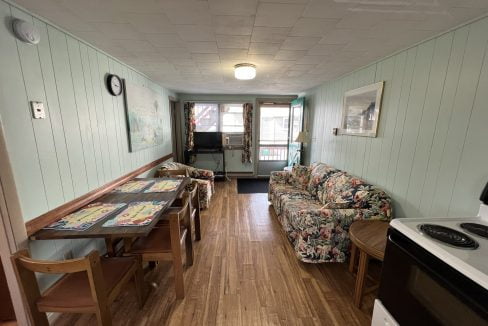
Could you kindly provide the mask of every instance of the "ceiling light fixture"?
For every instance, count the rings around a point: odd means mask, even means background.
[[[246,63],[242,63],[234,66],[234,74],[236,79],[243,80],[250,80],[255,78],[256,76],[256,66],[252,64]]]

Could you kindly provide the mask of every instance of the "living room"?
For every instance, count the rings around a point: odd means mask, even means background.
[[[86,0],[0,0],[0,175],[0,325],[424,325],[488,325],[488,184],[486,129],[488,122],[488,2],[481,0],[370,1],[356,0]]]

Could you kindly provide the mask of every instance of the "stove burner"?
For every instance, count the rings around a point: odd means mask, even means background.
[[[487,238],[488,238],[488,226],[486,225],[475,223],[462,223],[461,222],[460,227],[467,231],[482,237]]]
[[[476,241],[467,235],[463,233],[453,229],[439,225],[431,224],[421,224],[417,227],[421,230],[420,231],[433,238],[437,240],[455,247],[463,248],[468,249],[477,249],[479,245]]]

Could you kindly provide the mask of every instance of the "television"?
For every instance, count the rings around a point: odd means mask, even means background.
[[[201,150],[222,149],[222,133],[220,132],[194,132],[194,148],[197,150]]]

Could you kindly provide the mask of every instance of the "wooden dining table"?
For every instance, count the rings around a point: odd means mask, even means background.
[[[120,203],[129,204],[133,202],[146,201],[166,201],[164,207],[147,226],[128,226],[106,227],[102,225],[109,219],[113,217],[113,215],[103,218],[92,226],[85,230],[70,230],[42,229],[30,236],[30,240],[44,240],[67,239],[94,238],[104,238],[107,246],[107,251],[110,256],[114,254],[113,239],[127,239],[147,236],[164,214],[164,213],[178,197],[185,187],[191,183],[191,178],[185,177],[183,178],[137,178],[132,180],[152,180],[156,181],[167,180],[180,180],[182,181],[175,191],[165,192],[157,192],[146,193],[142,192],[136,193],[128,193],[110,192],[95,200],[91,203]]]

